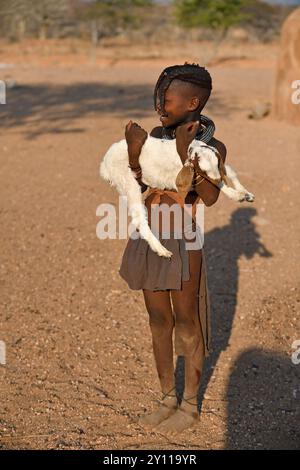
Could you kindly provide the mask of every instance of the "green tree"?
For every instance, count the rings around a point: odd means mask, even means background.
[[[219,47],[226,35],[229,28],[244,21],[249,19],[252,15],[246,12],[245,8],[251,4],[253,0],[173,0],[174,10],[174,15],[176,20],[179,25],[185,28],[207,27],[212,29],[216,32],[214,44],[205,60],[208,63],[217,55]]]
[[[208,27],[222,31],[224,36],[229,27],[239,23],[243,20],[247,19],[248,15],[242,9],[249,4],[249,0],[174,0],[174,11],[175,17],[179,25],[185,28],[191,28],[201,26]]]

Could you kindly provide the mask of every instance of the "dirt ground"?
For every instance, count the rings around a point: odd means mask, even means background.
[[[236,204],[221,195],[216,204],[205,209],[205,244],[213,320],[213,351],[206,364],[201,391],[203,397],[200,423],[174,439],[138,425],[137,416],[154,408],[160,393],[154,363],[148,319],[141,291],[131,291],[117,273],[127,240],[99,240],[96,236],[96,209],[101,202],[118,203],[117,192],[98,177],[100,159],[111,143],[122,138],[125,125],[131,117],[149,130],[159,123],[152,106],[152,88],[162,67],[187,60],[201,62],[204,52],[199,43],[156,57],[132,51],[123,61],[124,51],[107,50],[92,57],[86,51],[59,50],[52,54],[51,45],[37,51],[32,43],[21,50],[16,45],[0,47],[0,78],[17,82],[7,92],[7,105],[0,105],[0,226],[1,248],[0,273],[0,340],[6,342],[7,356],[5,365],[1,365],[0,449],[241,449],[300,448],[300,366],[292,363],[293,342],[300,339],[299,314],[299,176],[300,132],[296,127],[277,122],[270,116],[260,120],[249,120],[246,115],[255,102],[271,100],[276,58],[276,45],[228,50],[208,67],[213,79],[213,94],[203,113],[214,119],[217,128],[215,136],[224,142],[228,149],[227,162],[236,169],[242,182],[256,197],[255,203]],[[179,357],[177,379],[180,388],[183,365]]]

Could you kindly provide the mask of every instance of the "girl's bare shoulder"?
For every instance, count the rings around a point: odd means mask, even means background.
[[[151,132],[150,131],[150,136],[161,139],[162,137],[162,126],[158,126],[154,128],[153,128]]]

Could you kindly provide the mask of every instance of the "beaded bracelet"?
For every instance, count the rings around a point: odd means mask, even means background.
[[[205,178],[200,175],[197,175],[194,179],[194,185],[198,185],[202,183],[205,179]],[[201,180],[198,180],[198,178],[201,178]]]
[[[136,167],[134,167],[129,164],[128,167],[132,169],[133,170],[141,169],[140,165],[139,165]]]
[[[129,165],[127,166],[133,171],[134,175],[135,178],[138,179],[142,176],[142,170],[140,166],[134,168]]]

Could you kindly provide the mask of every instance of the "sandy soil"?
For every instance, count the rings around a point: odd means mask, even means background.
[[[291,363],[292,343],[300,339],[299,318],[299,183],[300,129],[273,120],[270,116],[261,120],[249,120],[246,115],[254,102],[271,100],[276,54],[273,46],[256,47],[216,62],[209,67],[214,83],[213,95],[204,113],[213,118],[217,126],[216,136],[228,146],[228,159],[247,188],[257,196],[255,204],[236,204],[222,196],[214,206],[205,209],[206,234],[205,241],[213,319],[213,352],[206,364],[202,387],[203,400],[200,424],[174,439],[140,426],[136,421],[139,414],[153,408],[160,395],[153,357],[147,316],[141,291],[131,291],[117,273],[126,240],[99,240],[96,236],[96,208],[102,202],[118,203],[117,193],[97,176],[100,159],[111,143],[122,138],[124,125],[131,117],[150,130],[158,121],[152,108],[152,88],[162,67],[196,57],[197,43],[190,51],[165,58],[113,60],[99,56],[93,58],[66,51],[53,57],[47,52],[41,57],[33,50],[22,55],[16,46],[1,44],[0,63],[12,64],[11,68],[0,65],[0,79],[16,80],[18,85],[8,90],[7,105],[0,105],[0,216],[1,255],[0,268],[0,340],[5,341],[7,349],[7,365],[1,365],[0,447],[4,449],[151,449],[300,448],[299,412],[300,390],[300,365]],[[178,382],[180,387],[183,364],[178,360]]]

